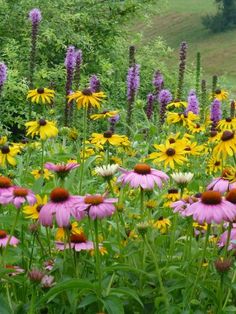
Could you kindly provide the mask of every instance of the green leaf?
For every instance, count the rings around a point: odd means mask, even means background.
[[[143,307],[143,304],[138,295],[135,291],[127,287],[120,287],[118,288],[111,288],[110,291],[110,295],[113,294],[113,295],[120,294],[128,296],[134,299],[135,300]]]
[[[103,303],[106,310],[108,314],[124,314],[124,311],[123,304],[119,298],[115,296],[108,296],[107,298],[103,299]]]
[[[79,307],[80,308],[82,308],[97,301],[97,296],[94,294],[90,294],[88,295],[80,302]]]
[[[6,300],[0,295],[0,313],[3,314],[11,314],[13,313],[10,308]]]

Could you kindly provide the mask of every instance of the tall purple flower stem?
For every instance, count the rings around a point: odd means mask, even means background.
[[[0,64],[0,96],[1,94],[1,93],[3,89],[4,84],[7,78],[7,67],[3,62],[1,63]]]
[[[158,98],[158,100],[160,104],[159,122],[159,127],[161,131],[162,127],[163,123],[164,125],[165,120],[166,108],[167,104],[171,102],[172,98],[172,95],[170,91],[166,89],[164,89],[160,91]]]
[[[193,113],[197,115],[199,114],[199,103],[196,95],[194,91],[192,91],[189,93],[188,100],[188,105],[185,111],[185,113],[187,113],[191,111]]]
[[[184,78],[185,74],[186,66],[187,46],[187,44],[186,42],[182,42],[180,46],[179,57],[179,73],[178,80],[177,93],[176,98],[181,100],[183,95]]]
[[[147,100],[146,113],[148,119],[151,120],[153,113],[153,105],[155,98],[155,96],[151,93],[150,92],[147,96]]]
[[[75,55],[75,68],[74,79],[76,86],[77,89],[79,89],[80,82],[81,70],[81,66],[83,61],[82,54],[82,50],[76,50]]]
[[[210,117],[212,122],[212,129],[215,129],[219,120],[221,120],[222,116],[221,103],[219,100],[215,99],[214,99],[211,105],[211,113]]]

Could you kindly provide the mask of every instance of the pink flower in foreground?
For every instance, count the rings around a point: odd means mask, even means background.
[[[135,165],[134,169],[129,171],[124,169],[120,168],[120,171],[124,173],[119,177],[117,182],[119,182],[123,184],[123,185],[128,184],[133,188],[137,188],[140,187],[144,189],[151,190],[154,188],[155,184],[160,188],[162,188],[163,182],[163,181],[167,181],[169,177],[163,172],[152,168],[147,164],[142,164],[140,163]]]
[[[61,250],[68,249],[71,245],[71,248],[78,252],[82,250],[89,250],[94,249],[94,247],[93,242],[87,240],[86,235],[85,237],[84,233],[79,233],[81,234],[72,234],[70,238],[71,243],[66,245],[62,242],[56,242],[56,245],[57,249]]]
[[[11,237],[10,242],[9,239],[10,236],[3,230],[0,230],[0,247],[6,247],[7,245],[7,243],[10,245],[15,246],[20,242],[18,239],[13,236]],[[9,241],[9,242],[10,243],[7,242]]]
[[[14,265],[7,265],[5,266],[8,271],[9,269],[9,271],[8,275],[11,276],[15,276],[25,272],[25,270],[18,266]]]
[[[94,220],[98,218],[101,219],[105,217],[110,216],[114,213],[116,207],[112,204],[117,202],[119,200],[116,198],[106,198],[99,194],[93,195],[89,195],[89,194],[81,198],[77,207],[77,208],[80,214],[81,211],[87,211],[90,218]]]
[[[56,164],[49,162],[44,165],[45,168],[56,173],[60,178],[63,178],[72,170],[79,167],[81,165],[76,162],[70,162],[66,164],[62,163],[63,164]]]
[[[84,217],[85,213],[81,211],[77,210],[78,205],[81,198],[80,196],[74,196],[70,195],[66,189],[58,187],[58,188],[53,189],[50,195],[50,201],[45,205],[41,209],[39,215],[39,220],[42,225],[47,226],[52,226],[54,214],[55,215],[56,221],[59,227],[65,227],[69,226],[70,222],[70,217],[71,215],[77,219],[81,220]]]
[[[201,200],[192,204],[188,207],[186,212],[186,216],[193,216],[194,220],[201,224],[205,223],[210,224],[214,222],[219,224],[225,221],[234,221],[236,217],[236,206],[233,204],[222,198],[220,192],[214,191],[207,191],[202,193]]]
[[[176,213],[178,212],[182,217],[186,217],[187,213],[187,211],[190,205],[197,201],[198,201],[198,197],[194,196],[192,196],[173,202],[170,206],[172,209],[173,207],[173,212]]]
[[[213,181],[207,186],[207,190],[211,190],[221,192],[219,193],[223,194],[228,191],[232,189],[236,188],[236,182],[232,183],[229,182],[231,181],[221,178],[223,177],[220,177],[213,179]]]
[[[236,227],[232,228],[230,235],[229,246],[228,245],[228,250],[236,249]],[[220,237],[218,244],[219,247],[224,247],[227,243],[228,231],[225,231]],[[235,242],[232,242],[233,241]]]
[[[1,197],[2,193],[12,190],[14,188],[11,181],[8,177],[0,176],[0,195]]]
[[[37,201],[35,196],[33,192],[31,190],[24,188],[15,186],[13,189],[9,189],[6,191],[2,192],[1,196],[0,197],[0,203],[3,204],[7,204],[12,203],[16,208],[20,208],[23,203],[27,202],[31,205],[34,205],[36,202]]]

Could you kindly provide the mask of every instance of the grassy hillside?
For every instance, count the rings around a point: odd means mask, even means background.
[[[163,37],[170,47],[171,47],[175,50],[176,60],[177,62],[178,55],[177,53],[180,42],[184,40],[189,44],[188,57],[190,62],[194,60],[197,51],[202,52],[202,62],[205,75],[208,78],[214,74],[225,76],[225,84],[236,92],[236,30],[226,32],[219,34],[213,34],[204,28],[201,22],[201,17],[207,14],[216,12],[216,7],[214,4],[214,0],[168,0],[165,8],[160,14],[153,16],[148,26],[141,23],[135,23],[135,31],[140,30],[143,34],[143,43],[145,44],[149,43],[158,36]]]

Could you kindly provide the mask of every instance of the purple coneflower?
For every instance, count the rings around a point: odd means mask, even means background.
[[[11,239],[10,236],[3,230],[0,230],[0,247],[6,247],[8,245],[16,246],[20,241],[15,237],[13,236],[11,236]],[[10,237],[10,241],[9,240]]]
[[[76,251],[78,252],[84,250],[90,250],[94,249],[94,246],[92,241],[88,241],[84,233],[79,233],[81,234],[72,234],[70,237],[70,245],[68,244],[65,245],[63,242],[56,242],[56,245],[57,249],[62,250],[67,249],[71,247],[72,248]]]
[[[7,78],[7,67],[4,63],[0,63],[0,94],[3,88],[3,86]]]
[[[0,197],[2,194],[3,193],[11,190],[15,187],[12,184],[12,182],[8,177],[0,176]]]
[[[229,242],[228,249],[229,250],[236,249],[236,226],[234,223],[234,227],[231,229]],[[228,231],[225,231],[220,237],[218,244],[219,247],[223,247],[226,246],[227,242],[228,235]]]
[[[12,203],[16,208],[20,208],[23,203],[27,202],[31,205],[34,205],[36,202],[37,201],[35,196],[33,192],[30,190],[25,188],[14,186],[14,188],[13,189],[9,189],[6,191],[2,192],[1,196],[0,197],[0,204],[7,204]]]
[[[221,192],[219,193],[223,194],[228,191],[233,189],[236,188],[236,182],[231,183],[230,181],[222,177],[218,177],[218,178],[213,179],[211,183],[207,186],[207,190],[211,190]]]
[[[139,163],[141,164],[136,164],[133,170],[127,170],[120,168],[120,171],[124,173],[118,178],[117,182],[119,182],[124,185],[128,184],[133,188],[138,188],[140,187],[146,190],[153,190],[155,185],[156,185],[160,188],[162,188],[163,182],[168,180],[169,178],[164,172],[154,169],[153,169],[147,164],[143,164]]]
[[[63,179],[70,171],[79,167],[81,165],[76,162],[70,162],[65,164],[63,163],[59,164],[55,164],[50,162],[48,162],[43,166],[47,169],[56,173],[58,176],[59,177]]]

